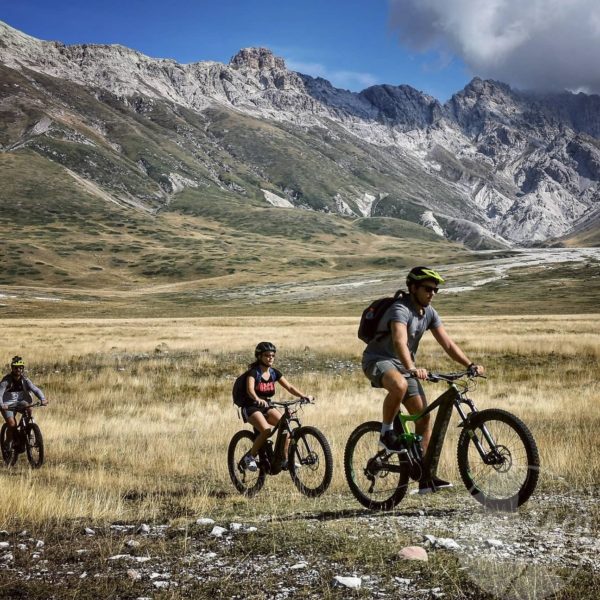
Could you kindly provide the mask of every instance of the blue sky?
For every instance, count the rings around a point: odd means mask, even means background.
[[[438,51],[412,51],[400,43],[398,34],[390,25],[390,0],[223,0],[219,2],[195,0],[0,0],[0,20],[34,37],[68,43],[118,43],[154,57],[171,58],[183,63],[210,60],[226,62],[242,47],[265,46],[284,58],[291,69],[328,79],[336,86],[358,91],[376,83],[408,84],[443,101],[464,87],[473,76],[459,58],[447,54],[444,60]]]

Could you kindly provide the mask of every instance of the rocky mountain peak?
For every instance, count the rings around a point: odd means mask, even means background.
[[[267,48],[259,47],[260,48],[252,47],[242,49],[230,60],[229,65],[235,68],[241,68],[245,67],[258,70],[269,69],[276,69],[285,70],[286,66],[283,58],[275,56],[272,51]]]

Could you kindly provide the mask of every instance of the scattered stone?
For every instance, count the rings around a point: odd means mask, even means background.
[[[6,553],[0,557],[0,561],[5,562],[10,562],[14,560],[14,556],[12,553],[8,552],[9,553]]]
[[[115,555],[108,558],[108,560],[115,560],[126,559],[131,558],[131,556],[127,554],[117,554],[119,555]]]
[[[229,531],[225,528],[218,526],[215,525],[212,530],[211,529],[210,535],[216,537],[222,537],[225,532]]]
[[[88,575],[87,572],[83,572],[79,577],[81,579],[85,579],[87,576]]]
[[[435,536],[428,534],[425,535],[426,540],[432,547],[453,550],[459,550],[461,547],[455,540],[451,538],[436,538]]]
[[[212,525],[216,522],[213,519],[205,517],[204,517],[196,520],[196,524],[199,525]]]
[[[27,537],[29,534],[27,530],[24,530],[19,533],[19,537]]]
[[[396,582],[397,583],[401,585],[406,586],[410,585],[412,582],[412,580],[408,578],[393,577]]]
[[[351,589],[360,589],[361,587],[362,581],[360,577],[348,576],[334,576],[334,585],[342,586]]]
[[[127,575],[129,579],[133,581],[137,581],[141,580],[142,577],[139,571],[132,569],[128,569],[127,571]]]
[[[17,547],[20,550],[27,550],[27,545],[25,544],[18,544]]]
[[[136,533],[142,534],[146,534],[150,533],[151,530],[149,525],[144,523],[143,523],[137,528]]]
[[[10,547],[10,543],[8,542],[0,542],[0,549],[6,548]]]
[[[229,527],[231,531],[238,531],[242,529],[242,524],[233,522],[235,523],[230,523],[230,525]]]
[[[36,548],[43,548],[45,546],[45,542],[41,540],[38,540],[35,545]]]
[[[245,529],[246,532],[255,532],[257,531],[257,527],[253,526],[250,526]]]
[[[399,558],[409,560],[428,561],[428,556],[427,551],[423,548],[419,546],[409,546],[401,549],[398,554]]]
[[[141,545],[139,541],[138,540],[130,539],[125,542],[125,545],[131,548],[139,547]]]
[[[91,536],[95,535],[95,530],[91,528],[87,527],[84,530],[85,534]]]
[[[305,562],[301,562],[296,564],[295,564],[290,567],[290,570],[296,570],[303,569],[307,567],[307,563]]]
[[[497,547],[495,548],[501,547],[504,545],[502,541],[495,539],[489,539],[485,542],[491,547]]]
[[[153,584],[157,589],[165,589],[169,587],[170,583],[171,582],[165,581],[154,581]]]

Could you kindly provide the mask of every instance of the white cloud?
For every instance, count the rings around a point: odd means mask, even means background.
[[[313,63],[301,62],[286,58],[285,61],[288,69],[315,77],[321,77],[331,82],[335,87],[347,89],[360,90],[378,83],[378,78],[369,73],[341,70],[331,70],[322,64],[318,63]]]
[[[586,89],[600,94],[600,1],[590,0],[390,0],[390,22],[392,29],[398,32],[401,41],[417,51],[437,50],[443,52],[449,51],[462,59],[474,75],[501,80],[522,88],[551,89]]]

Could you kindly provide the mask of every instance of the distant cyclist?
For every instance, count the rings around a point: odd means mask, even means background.
[[[399,452],[402,447],[393,429],[393,422],[403,403],[410,414],[420,414],[427,406],[426,397],[420,381],[427,378],[428,368],[417,367],[416,356],[420,340],[426,331],[430,330],[438,343],[451,358],[465,367],[474,369],[478,374],[483,374],[485,368],[474,364],[448,335],[437,312],[430,304],[440,285],[444,282],[440,274],[429,267],[414,267],[408,274],[406,281],[409,294],[398,298],[383,314],[377,328],[381,333],[368,344],[363,353],[362,368],[374,387],[385,388],[388,392],[384,400],[380,446],[391,452]],[[430,414],[416,423],[416,433],[422,436],[423,452],[427,449],[431,435]],[[433,481],[423,480],[419,482],[419,493],[427,493],[436,489],[452,487],[451,483],[435,477]]]
[[[275,393],[275,383],[279,383],[283,388],[296,397],[307,397],[302,392],[288,382],[278,369],[273,368],[276,351],[275,345],[270,342],[260,342],[255,349],[255,361],[249,365],[246,380],[246,397],[241,408],[244,420],[250,423],[259,433],[251,449],[243,458],[244,466],[251,471],[257,471],[256,457],[260,449],[271,433],[271,426],[276,426],[280,419],[281,413],[269,404]]]
[[[34,385],[24,374],[25,364],[22,357],[18,356],[14,356],[10,362],[11,372],[4,376],[0,383],[0,408],[4,419],[7,425],[7,431],[6,442],[8,447],[12,446],[13,435],[16,430],[16,423],[14,410],[16,406],[22,403],[32,404],[32,400],[31,393],[38,397],[42,405],[47,405],[47,401],[41,389]]]

